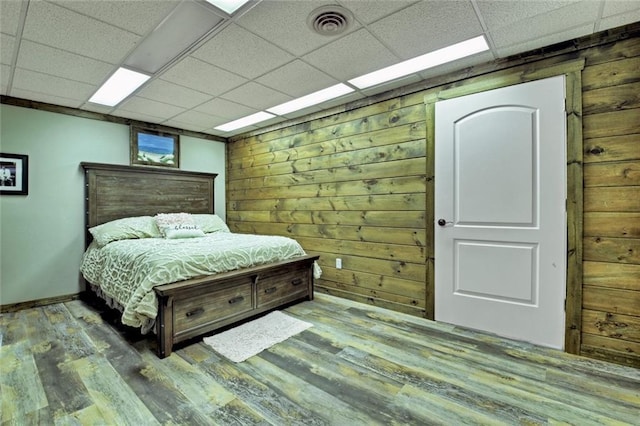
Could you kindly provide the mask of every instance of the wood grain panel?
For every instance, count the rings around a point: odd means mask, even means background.
[[[615,263],[584,261],[584,284],[588,284],[597,286],[640,291],[640,265]]]
[[[627,186],[640,185],[640,160],[632,161],[597,163],[586,164],[584,167],[584,187],[605,186]],[[637,149],[640,150],[640,145]]]
[[[214,213],[214,180],[217,174],[212,174],[174,170],[167,171],[159,168],[122,166],[92,163],[81,163],[87,174],[87,228],[113,220],[125,217],[152,215],[163,212]]]
[[[613,135],[627,135],[640,133],[640,108],[606,112],[583,116],[583,135],[587,139],[612,136]]]
[[[307,144],[279,149],[273,146],[269,152],[243,157],[236,157],[227,164],[230,169],[249,169],[253,167],[264,166],[277,163],[302,160],[323,155],[329,155],[356,149],[364,149],[384,146],[389,144],[406,142],[424,138],[425,124],[418,122],[404,125],[381,129],[355,135],[313,143],[308,140]]]
[[[627,135],[604,137],[589,139],[584,140],[584,159],[585,163],[636,160],[640,159],[640,134]]]
[[[583,89],[586,97],[589,91],[600,88],[608,88],[614,86],[619,86],[640,81],[640,76],[638,72],[640,68],[640,57],[635,57],[631,56],[620,60],[612,60],[586,67],[582,74],[583,82]]]
[[[633,291],[585,285],[583,291],[583,300],[584,308],[602,312],[607,312],[630,315],[640,318],[637,314],[637,308],[640,303],[640,291]]]
[[[636,342],[640,343],[640,317],[606,312],[596,311],[588,309],[583,309],[583,330],[586,333]]]
[[[266,143],[262,143],[251,147],[250,151],[241,147],[230,147],[230,158],[232,153],[234,158],[252,156],[285,149],[296,148],[324,141],[337,140],[336,145],[341,143],[346,148],[350,149],[348,139],[344,139],[354,135],[367,133],[391,127],[402,126],[423,121],[424,115],[422,103],[393,110],[380,112],[375,106],[366,108],[372,114],[352,121],[345,121],[338,124],[331,124],[325,127],[319,127],[311,131],[300,134],[295,134],[277,139],[273,139]]]
[[[334,267],[336,258],[341,257],[343,264],[343,269],[351,271],[356,271],[379,274],[386,279],[387,276],[418,282],[423,282],[423,278],[425,274],[425,266],[421,264],[410,263],[403,261],[386,261],[380,258],[374,262],[369,257],[363,257],[346,255],[326,252],[312,252],[321,255],[321,265],[326,265],[330,267]]]
[[[614,213],[592,212],[587,212],[584,216],[584,236],[597,237],[640,238],[640,213]]]
[[[378,275],[368,272],[349,269],[350,265],[350,259],[346,259],[346,267],[339,269],[329,266],[323,267],[323,284],[327,285],[328,280],[337,283],[342,283],[343,288],[360,288],[372,292],[381,292],[393,295],[401,296],[416,300],[409,303],[418,306],[424,306],[425,289],[422,281],[415,281],[386,275]],[[342,288],[338,285],[337,288]]]
[[[581,349],[581,355],[587,356],[593,358],[605,360],[625,365],[634,366],[640,364],[640,344],[635,342],[626,341],[621,339],[594,335],[587,333],[583,333],[583,343]]]
[[[640,239],[594,237],[584,238],[583,245],[583,251],[584,260],[604,262],[623,263],[640,264]]]
[[[585,212],[640,212],[640,186],[631,186],[627,187],[593,187],[585,188],[584,193],[584,208]]]
[[[400,305],[411,306],[424,310],[424,297],[420,298],[413,298],[406,296],[386,292],[382,290],[356,286],[345,284],[342,282],[325,279],[322,286],[319,291],[323,292],[328,294],[332,292],[339,291],[348,292],[359,297],[366,297],[374,300],[385,301]]]
[[[401,260],[408,263],[413,263],[422,264],[424,261],[424,248],[415,246],[385,244],[377,243],[356,242],[345,240],[335,240],[315,238],[299,237],[298,240],[304,247],[311,251],[318,251],[325,250],[333,253],[387,260]]]
[[[394,161],[421,157],[425,156],[424,140],[414,140],[407,142],[402,142],[384,146],[354,150],[348,153],[341,152],[333,154],[318,156],[311,158],[278,163],[271,163],[267,165],[240,169],[243,178],[259,177],[266,174],[275,175],[298,173],[302,173],[336,167],[351,167],[359,165],[375,163],[383,161]]]
[[[285,195],[290,198],[325,197],[341,195],[345,196],[387,194],[422,193],[426,185],[426,176],[414,176],[358,180],[345,182],[333,182],[317,184],[304,184],[275,187],[266,187],[248,188],[228,191],[228,196],[236,200],[257,200],[275,198]]]
[[[633,82],[635,83],[624,84],[596,89],[584,92],[583,97],[583,114],[593,114],[611,111],[625,110],[629,109],[640,108],[640,82]]]
[[[508,66],[455,74],[459,78],[437,79],[422,91],[375,103],[370,99],[335,109],[333,114],[298,119],[293,123],[234,137],[228,147],[227,194],[229,227],[242,232],[273,232],[299,239],[307,250],[319,255],[328,275],[318,281],[319,291],[415,314],[411,300],[424,293],[423,315],[433,315],[434,252],[433,247],[433,102],[554,75],[567,74],[568,188],[568,221],[567,333],[566,348],[601,358],[611,354],[613,360],[626,363],[634,357],[620,357],[615,337],[607,336],[610,348],[581,344],[582,282],[612,289],[636,289],[638,257],[640,198],[640,119],[639,76],[640,41],[636,32],[608,34],[573,45],[573,50],[565,55],[537,55],[522,61],[511,60]],[[392,278],[423,283],[424,287],[417,295],[411,285],[380,289],[368,284],[376,282],[390,283]],[[343,270],[333,268],[338,257],[343,260]],[[357,274],[372,274],[356,283]],[[424,211],[417,210],[424,201]]]
[[[424,211],[424,194],[381,194],[367,196],[296,198],[282,198],[271,200],[256,200],[238,201],[234,202],[232,208],[241,211],[261,210],[284,211],[296,212],[297,211],[310,211],[317,212],[322,211],[367,210],[382,211],[393,211],[398,209],[398,205],[402,205],[406,210],[413,211]]]
[[[235,225],[236,232],[255,234],[264,234],[271,233],[284,236],[319,237],[334,239],[407,245],[425,246],[426,242],[425,230],[417,228],[409,232],[403,228],[394,228],[390,227],[383,229],[378,227],[366,226],[352,226],[313,224],[298,224],[247,222],[242,222]]]

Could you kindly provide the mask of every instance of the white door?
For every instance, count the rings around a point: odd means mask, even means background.
[[[565,90],[564,75],[443,101],[436,103],[435,154],[435,320],[491,332],[503,336],[561,349],[564,345],[566,269],[566,118],[564,106]]]

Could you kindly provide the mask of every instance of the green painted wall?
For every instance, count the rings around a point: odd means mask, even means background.
[[[129,126],[6,105],[0,105],[0,153],[25,154],[29,156],[29,194],[25,196],[0,196],[0,304],[4,305],[78,293],[82,290],[78,268],[84,248],[84,176],[79,165],[82,161],[118,164],[129,164]],[[219,174],[216,180],[216,213],[225,218],[225,143],[189,137],[181,137],[181,169]]]

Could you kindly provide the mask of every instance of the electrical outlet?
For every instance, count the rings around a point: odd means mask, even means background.
[[[340,258],[336,258],[336,268],[338,269],[342,269],[342,259]]]

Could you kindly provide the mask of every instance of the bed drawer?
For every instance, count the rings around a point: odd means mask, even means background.
[[[248,279],[230,287],[224,289],[218,290],[184,299],[174,301],[174,331],[178,333],[181,331],[188,330],[208,323],[219,322],[227,318],[253,310],[253,300],[252,281]]]
[[[263,277],[258,280],[257,287],[257,304],[259,308],[264,308],[270,305],[275,306],[287,301],[292,301],[303,297],[309,293],[309,272],[308,268],[306,270],[302,269],[284,272],[280,274],[275,274]]]

